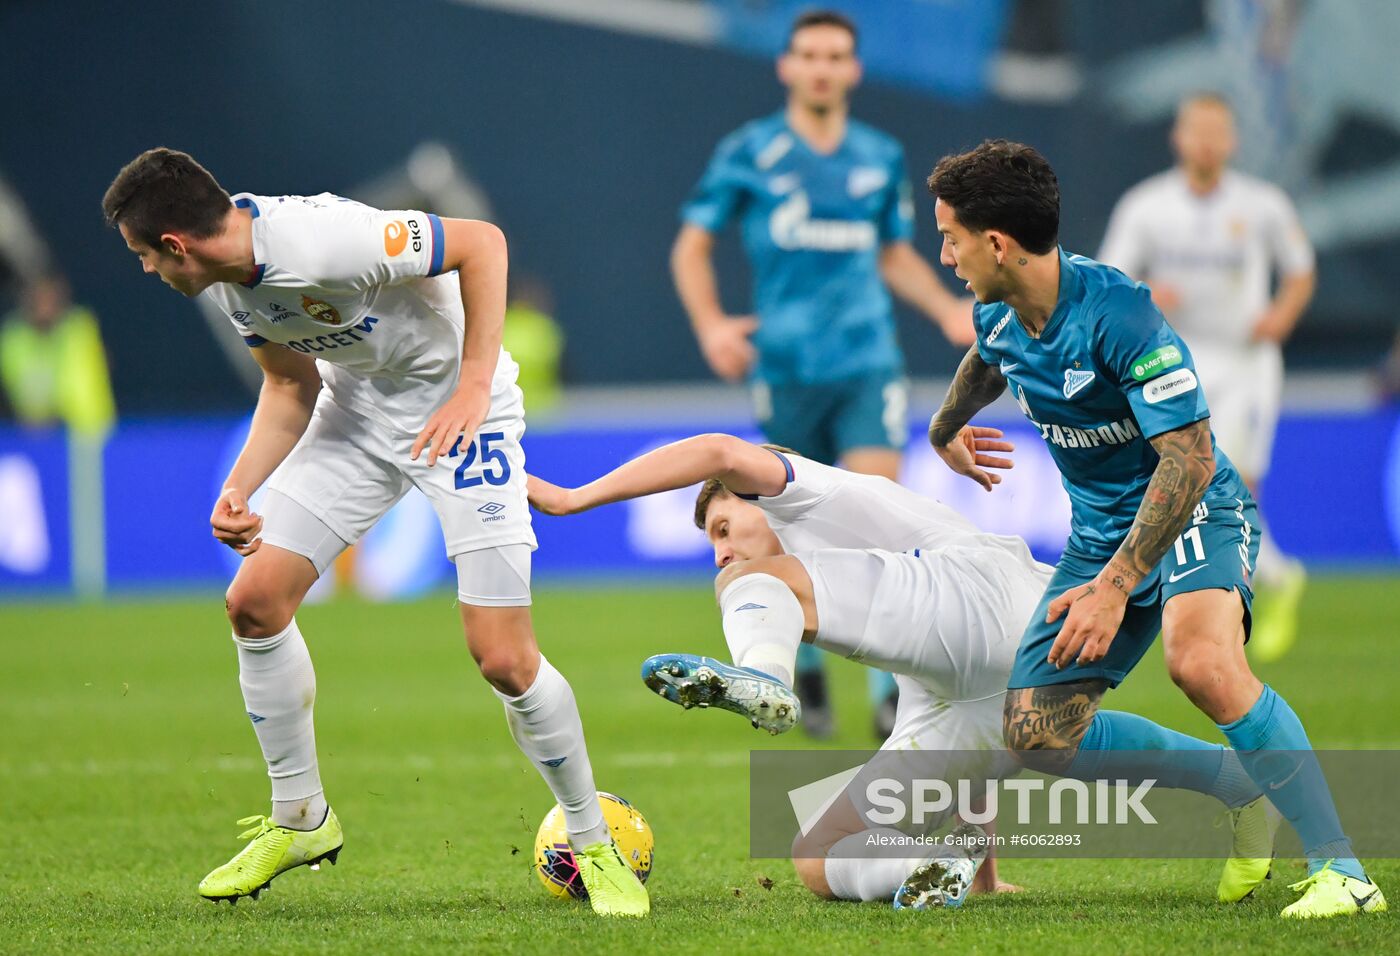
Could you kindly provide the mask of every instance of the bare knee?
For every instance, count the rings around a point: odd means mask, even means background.
[[[799,857],[794,857],[793,862],[797,874],[803,885],[819,898],[831,900],[837,899],[827,882],[825,868],[825,858]]]
[[[539,669],[540,656],[530,623],[528,608],[483,607],[463,604],[462,615],[469,650],[483,677],[501,693],[514,697],[522,695],[533,685]]]
[[[728,587],[744,576],[756,574],[768,574],[786,580],[782,565],[785,555],[776,557],[764,557],[732,562],[724,567],[718,574],[715,581],[715,593],[717,600]]]
[[[1167,642],[1165,656],[1168,673],[1173,681],[1199,709],[1218,723],[1225,723],[1238,718],[1242,699],[1246,703],[1257,697],[1257,693],[1252,690],[1258,683],[1244,662],[1241,654],[1230,646],[1233,639],[1222,636],[1218,639],[1205,638],[1186,642]]]
[[[278,634],[287,628],[295,612],[295,603],[272,593],[252,582],[247,582],[236,579],[226,593],[226,612],[235,634],[241,638],[262,639]]]
[[[810,835],[799,833],[794,841],[792,849],[792,859],[795,871],[803,884],[815,895],[824,899],[837,899],[826,878],[826,863],[827,849]]]
[[[745,576],[762,574],[774,577],[789,588],[799,601],[806,602],[810,597],[812,589],[809,577],[801,562],[793,556],[784,554],[733,562],[721,569],[715,580],[715,591],[717,601],[731,585]]]

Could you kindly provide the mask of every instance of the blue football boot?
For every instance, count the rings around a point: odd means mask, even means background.
[[[743,716],[755,727],[776,735],[790,730],[801,717],[801,705],[791,690],[769,675],[753,669],[727,664],[712,658],[686,654],[664,654],[650,657],[642,665],[641,676],[647,686],[664,698],[687,709],[716,707]]]

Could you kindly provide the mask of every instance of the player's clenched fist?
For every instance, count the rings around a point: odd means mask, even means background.
[[[258,537],[262,530],[263,518],[259,515],[252,513],[244,494],[236,488],[225,488],[216,501],[210,520],[213,536],[243,556],[251,555],[260,547],[261,541]]]

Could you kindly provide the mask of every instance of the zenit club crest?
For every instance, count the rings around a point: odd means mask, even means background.
[[[342,320],[337,310],[330,304],[303,295],[301,300],[303,312],[314,321],[331,326],[338,326],[342,324]]]

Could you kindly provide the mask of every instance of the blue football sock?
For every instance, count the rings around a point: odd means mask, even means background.
[[[1124,780],[1135,785],[1146,779],[1155,779],[1162,787],[1191,790],[1213,796],[1229,807],[1238,807],[1258,797],[1261,791],[1244,770],[1237,755],[1224,746],[1210,743],[1176,732],[1137,715],[1100,709],[1095,715],[1079,746],[1076,755],[1065,775],[1082,780]]]
[[[796,658],[796,672],[800,675],[822,671],[824,663],[823,651],[812,644],[803,642],[799,647]]]
[[[1245,716],[1220,728],[1237,751],[1246,770],[1297,832],[1308,859],[1309,873],[1315,873],[1331,860],[1333,871],[1362,880],[1365,875],[1343,831],[1325,778],[1301,722],[1290,706],[1269,687],[1265,686],[1259,698]]]

